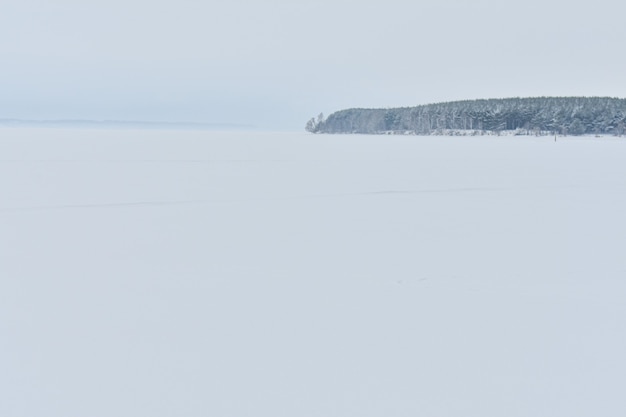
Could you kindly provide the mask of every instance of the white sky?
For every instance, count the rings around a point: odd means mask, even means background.
[[[493,0],[393,0],[377,1],[323,0],[300,2],[281,0],[178,1],[116,0],[5,0],[0,13],[0,118],[72,118],[249,123],[268,128],[301,129],[308,117],[349,107],[396,107],[459,99],[547,95],[596,95],[626,97],[624,40],[626,3],[621,0],[572,1],[558,0],[497,1]]]

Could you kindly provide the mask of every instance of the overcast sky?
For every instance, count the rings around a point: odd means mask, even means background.
[[[3,0],[0,15],[0,118],[47,119],[102,119],[241,123],[279,129],[301,129],[309,117],[349,107],[397,107],[460,99],[547,95],[626,96],[626,51],[626,3],[622,0],[531,0],[521,1],[487,0],[315,0],[305,1],[283,0]]]

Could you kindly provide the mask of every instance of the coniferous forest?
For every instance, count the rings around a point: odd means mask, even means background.
[[[430,135],[473,135],[477,134],[562,135],[607,134],[622,136],[625,132],[626,118],[626,99],[603,97],[539,97],[529,98],[486,99],[448,102],[401,108],[379,109],[348,109],[334,112],[325,119],[322,114],[309,120],[305,127],[307,131],[315,133],[405,134]]]

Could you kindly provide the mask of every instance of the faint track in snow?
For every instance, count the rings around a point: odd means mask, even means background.
[[[207,204],[240,203],[275,201],[312,200],[318,199],[372,196],[416,195],[423,194],[441,194],[512,191],[548,189],[561,189],[582,188],[575,185],[564,185],[562,186],[527,187],[473,187],[451,188],[437,188],[417,190],[385,190],[358,192],[300,195],[268,197],[234,198],[212,199],[182,200],[164,200],[144,201],[68,204],[32,206],[0,207],[0,213],[73,209],[97,209],[147,207],[200,205]]]
[[[157,200],[151,201],[117,202],[72,204],[20,206],[14,207],[0,207],[0,212],[16,212],[39,211],[73,209],[96,209],[146,207],[213,204],[228,203],[271,201],[282,201],[349,197],[368,196],[406,195],[417,194],[449,193],[470,192],[480,192],[499,191],[508,190],[505,188],[444,188],[440,189],[410,190],[387,190],[347,193],[296,195],[280,197],[238,198],[212,199],[184,200]]]
[[[0,212],[11,212],[34,211],[59,210],[68,209],[85,209],[112,208],[135,207],[157,206],[180,205],[187,205],[208,203],[220,201],[202,200],[181,200],[179,201],[147,201],[131,202],[109,203],[77,204],[44,205],[40,206],[5,207],[0,209]]]
[[[508,190],[508,188],[496,187],[467,187],[463,188],[446,188],[415,190],[387,190],[366,192],[347,194],[344,195],[382,195],[405,194],[417,194],[440,193],[453,193],[464,192],[487,191],[499,191]]]

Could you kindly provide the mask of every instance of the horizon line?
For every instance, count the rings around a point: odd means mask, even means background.
[[[240,128],[255,129],[259,126],[244,123],[222,122],[204,122],[182,121],[153,121],[131,120],[101,119],[102,120],[92,119],[31,119],[9,118],[0,118],[0,125],[4,126],[11,125],[84,125],[118,126],[169,127],[185,127],[208,128],[217,128],[221,127]]]

